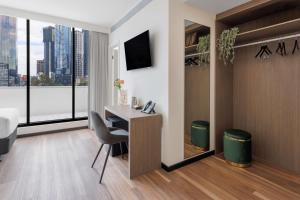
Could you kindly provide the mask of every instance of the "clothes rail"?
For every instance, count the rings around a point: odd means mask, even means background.
[[[186,58],[193,57],[199,55],[207,54],[210,52],[203,52],[205,53],[201,53],[189,54],[184,57]]]
[[[299,37],[300,37],[300,33],[299,33],[297,34],[296,34],[285,36],[280,37],[271,39],[269,39],[261,41],[253,42],[245,44],[239,45],[234,46],[234,50],[235,49],[243,47],[252,46],[259,44],[269,43],[271,42],[283,40],[288,39]]]

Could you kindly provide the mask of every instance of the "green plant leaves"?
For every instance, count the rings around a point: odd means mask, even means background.
[[[202,63],[206,64],[209,63],[210,59],[210,34],[207,34],[209,35],[199,37],[199,41],[197,46],[197,50],[199,54],[199,65],[203,64]]]
[[[223,59],[224,64],[227,65],[227,62],[230,61],[230,63],[233,63],[235,57],[234,46],[236,39],[237,36],[239,32],[239,28],[235,27],[230,29],[225,30],[221,33],[220,37],[217,42],[217,46],[219,51],[219,59]]]

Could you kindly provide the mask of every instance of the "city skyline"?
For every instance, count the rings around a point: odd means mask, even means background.
[[[71,83],[72,65],[73,60],[72,47],[72,28],[61,25],[59,25],[31,20],[30,23],[30,76],[35,77],[40,75],[43,73],[50,78],[58,79],[55,81],[64,85]],[[26,46],[27,43],[26,38],[26,20],[21,18],[16,18],[3,16],[2,18],[11,20],[13,30],[8,29],[9,26],[2,25],[1,30],[6,34],[0,34],[2,40],[4,44],[8,43],[7,48],[2,48],[6,45],[1,44],[2,55],[9,50],[10,59],[10,63],[13,61],[17,63],[9,64],[9,69],[16,69],[17,71],[16,76],[22,77],[26,76],[27,69]],[[76,78],[83,78],[87,76],[87,61],[88,55],[86,55],[88,44],[88,31],[80,29],[76,29],[75,34],[75,58]],[[8,63],[5,59],[1,58],[0,62]],[[8,34],[11,37],[7,37]]]

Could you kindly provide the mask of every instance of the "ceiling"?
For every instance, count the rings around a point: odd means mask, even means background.
[[[65,18],[98,25],[109,27],[116,23],[120,19],[138,3],[142,0],[0,0],[0,6],[2,6],[20,9],[27,11],[31,11],[37,13],[41,13],[53,16]]]
[[[247,2],[251,0],[185,0],[185,2],[194,6],[196,6],[202,9],[212,13],[214,14],[218,14],[229,9]]]

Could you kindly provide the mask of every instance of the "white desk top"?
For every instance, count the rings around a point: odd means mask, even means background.
[[[129,107],[131,106],[118,105],[114,105],[116,106],[105,106],[105,110],[110,112],[111,113],[120,117],[128,121],[131,119],[138,118],[153,117],[157,116],[161,117],[161,114],[157,113],[153,114],[150,114],[142,113],[141,110],[136,110]]]

